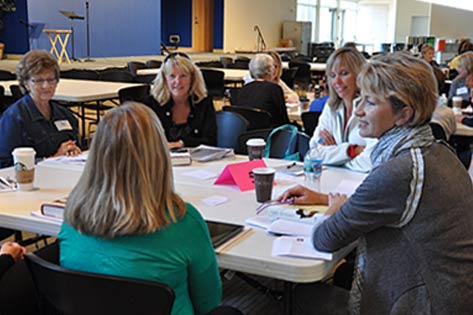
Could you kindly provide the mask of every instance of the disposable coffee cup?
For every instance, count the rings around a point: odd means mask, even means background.
[[[255,168],[253,170],[256,195],[257,202],[262,203],[272,199],[273,182],[274,182],[275,169],[271,168]]]
[[[454,96],[452,99],[452,107],[455,108],[461,108],[462,103],[463,99],[461,96]]]
[[[253,138],[251,139],[250,139],[246,142],[249,160],[260,159],[264,158],[263,157],[264,152],[266,144],[265,140],[260,138]]]
[[[35,155],[36,153],[34,149],[30,147],[22,147],[18,148],[15,148],[12,153],[13,157],[14,166],[16,179],[18,186],[21,191],[28,191],[33,190],[34,175],[35,169]]]

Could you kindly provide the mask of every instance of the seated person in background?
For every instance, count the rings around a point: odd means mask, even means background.
[[[470,97],[470,89],[467,85],[465,81],[466,76],[469,69],[473,68],[473,52],[466,52],[459,56],[457,69],[458,73],[457,77],[452,81],[449,92],[448,98],[450,99],[454,96],[461,96],[465,101],[469,101]]]
[[[445,140],[448,141],[452,135],[456,130],[456,121],[455,115],[452,109],[446,106],[437,105],[433,113],[431,121],[432,123],[436,123],[441,126],[446,138]]]
[[[176,298],[171,314],[206,314],[221,301],[221,282],[215,254],[206,224],[198,211],[191,205],[184,202],[174,190],[172,167],[165,134],[157,116],[146,106],[136,103],[128,103],[108,111],[98,125],[82,176],[68,198],[62,227],[58,237],[60,244],[60,264],[66,268],[89,272],[134,278],[164,283],[173,288]]]
[[[282,88],[284,94],[285,102],[288,103],[299,103],[299,97],[297,93],[295,91],[288,87],[286,83],[281,79],[282,71],[283,71],[282,66],[282,62],[280,56],[277,52],[272,51],[267,53],[273,58],[274,65],[274,69],[272,81],[277,84]]]
[[[283,201],[293,197],[296,204],[329,204],[328,215],[314,227],[311,242],[316,250],[333,252],[357,240],[356,268],[351,292],[340,288],[315,284],[299,286],[294,293],[296,314],[351,314],[470,314],[473,307],[473,229],[471,229],[473,196],[471,179],[454,154],[445,144],[435,142],[428,123],[434,110],[438,94],[436,82],[429,66],[415,57],[400,52],[374,58],[364,65],[358,77],[362,100],[355,113],[360,118],[360,134],[365,137],[375,137],[379,139],[371,155],[373,169],[349,199],[338,194],[329,196],[311,191],[301,186],[289,189],[279,199]],[[331,310],[327,313],[317,311],[324,305]],[[322,302],[317,296],[336,296],[337,299],[326,298]]]
[[[427,63],[431,65],[432,68],[437,81],[438,87],[438,91],[442,91],[444,86],[446,77],[442,70],[440,69],[438,64],[434,59],[435,50],[433,46],[430,44],[423,44],[421,50],[421,56]]]
[[[274,60],[269,54],[256,54],[251,60],[249,64],[249,68],[251,75],[255,80],[245,85],[239,92],[236,106],[242,106],[258,108],[269,112],[272,116],[272,124],[274,127],[290,123],[289,122],[283,91],[280,86],[272,81],[274,76]]]
[[[322,112],[329,97],[328,86],[326,80],[326,76],[323,76],[323,78],[319,80],[319,84],[320,90],[319,98],[313,100],[310,105],[309,111],[312,112]]]
[[[11,153],[17,147],[32,147],[36,150],[36,158],[42,158],[63,155],[76,155],[81,153],[80,148],[75,144],[78,138],[78,127],[77,120],[69,110],[52,101],[59,79],[59,67],[56,60],[47,52],[43,50],[31,50],[21,58],[17,67],[17,77],[21,89],[28,93],[12,105],[3,113],[0,119],[0,168],[12,165],[13,161]]]
[[[465,39],[460,42],[460,43],[458,47],[458,51],[456,56],[448,63],[450,70],[450,72],[454,72],[452,73],[458,72],[458,62],[460,58],[461,55],[469,51],[473,51],[473,43],[470,42],[470,39]]]
[[[154,109],[164,128],[169,148],[194,147],[203,144],[214,146],[217,144],[217,132],[216,117],[212,99],[208,97],[203,78],[200,71],[186,54],[178,52],[170,54],[165,58],[160,70],[153,83],[151,90],[151,95],[142,102]]]
[[[356,49],[348,47],[342,47],[335,51],[329,58],[327,63],[326,74],[328,79],[329,91],[329,97],[320,117],[316,128],[310,142],[311,147],[315,146],[321,138],[323,142],[320,148],[324,162],[324,164],[344,166],[355,171],[368,172],[371,168],[371,164],[369,156],[372,148],[377,140],[364,138],[359,135],[359,120],[354,113],[360,101],[358,94],[358,88],[356,84],[356,77],[362,66],[366,62],[364,58]]]

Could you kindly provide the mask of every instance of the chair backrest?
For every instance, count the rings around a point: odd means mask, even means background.
[[[429,124],[432,130],[433,135],[435,139],[447,141],[447,138],[444,130],[439,123],[431,122]]]
[[[160,60],[147,60],[146,63],[146,67],[149,68],[160,68],[162,63]]]
[[[105,70],[99,74],[99,80],[105,81],[118,82],[123,82],[132,83],[136,82],[136,77],[127,70],[123,69],[108,69],[110,70]]]
[[[223,65],[224,68],[227,68],[227,66],[233,64],[233,58],[224,56],[222,56],[221,58],[220,56],[220,61]]]
[[[2,81],[15,80],[16,78],[15,74],[12,73],[12,72],[4,70],[0,70],[0,81]]]
[[[220,111],[216,113],[217,131],[217,146],[220,147],[237,149],[239,136],[243,133],[247,131],[248,121],[242,116],[236,113],[224,111]]]
[[[98,72],[94,70],[80,69],[71,69],[73,70],[61,71],[60,76],[62,78],[72,79],[93,80],[98,80],[99,78],[99,74]]]
[[[256,108],[251,107],[239,106],[223,106],[222,110],[237,113],[244,117],[249,123],[248,127],[248,131],[252,130],[268,128],[272,127],[272,117],[270,113],[264,110]]]
[[[304,159],[305,155],[310,148],[310,141],[311,137],[303,133],[298,133],[297,148],[298,151],[301,159],[302,160]]]
[[[297,127],[288,124],[274,128],[268,136],[266,143],[266,147],[264,155],[266,157],[285,159],[295,159],[300,160],[299,156],[295,157],[296,153],[298,153],[297,148],[297,138],[298,134]]]
[[[203,76],[209,96],[214,97],[222,97],[224,96],[225,86],[224,77],[224,73],[223,71],[208,69],[201,69],[201,72]]]
[[[287,69],[283,69],[282,75],[281,76],[281,80],[283,80],[289,88],[293,89],[294,87],[294,83],[297,70],[297,68],[295,67],[293,68]]]
[[[250,139],[255,138],[260,138],[265,140],[266,141],[268,136],[272,129],[273,128],[267,128],[263,129],[260,129],[248,131],[241,134],[238,139],[238,147],[235,151],[235,153],[240,154],[246,155],[248,154],[246,142]]]
[[[148,85],[142,85],[140,86],[136,86],[125,88],[123,88],[118,91],[120,103],[125,103],[123,102],[129,101],[142,102],[149,94],[150,86]]]
[[[36,289],[41,314],[50,314],[58,312],[67,315],[86,314],[90,315],[113,314],[170,314],[175,298],[174,292],[169,286],[153,282],[112,276],[95,274],[70,270],[57,265],[57,262],[49,262],[32,253],[26,255],[25,259]]]
[[[243,59],[236,59],[233,64],[231,64],[227,65],[227,68],[242,69],[246,70],[249,69],[249,61],[251,60]]]
[[[11,95],[13,99],[13,101],[16,101],[24,96],[24,94],[21,90],[19,85],[10,85],[10,89]]]
[[[303,123],[304,132],[311,137],[313,136],[314,131],[318,124],[319,118],[321,114],[321,112],[305,112],[301,114],[301,118]]]
[[[142,62],[132,61],[131,61],[127,63],[127,67],[129,72],[133,75],[136,75],[136,73],[138,69],[142,69],[146,68],[146,64]]]
[[[238,104],[238,96],[241,89],[242,88],[237,88],[233,87],[235,88],[227,88],[227,92],[230,102],[231,105],[235,105]]]

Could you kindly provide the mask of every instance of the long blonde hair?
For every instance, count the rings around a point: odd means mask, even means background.
[[[155,79],[151,88],[151,94],[159,104],[164,105],[169,102],[171,95],[167,86],[166,77],[167,74],[171,73],[173,67],[177,67],[191,77],[191,84],[189,92],[189,96],[191,97],[193,102],[198,103],[208,96],[204,80],[201,72],[188,56],[183,53],[173,53],[166,57]]]
[[[100,122],[94,137],[83,173],[78,183],[71,193],[67,203],[65,214],[65,222],[82,233],[107,238],[112,238],[123,235],[144,234],[154,232],[185,215],[185,203],[174,191],[171,161],[164,132],[157,115],[150,108],[138,103],[126,103],[107,112]]]

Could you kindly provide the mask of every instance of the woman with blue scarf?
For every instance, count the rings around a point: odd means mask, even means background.
[[[357,80],[361,91],[362,101],[356,112],[360,125],[360,136],[380,139],[371,154],[373,169],[351,197],[319,194],[300,186],[287,190],[279,200],[293,198],[296,204],[330,204],[325,220],[313,228],[312,243],[317,250],[333,252],[357,240],[357,253],[353,283],[350,291],[336,287],[319,285],[301,286],[296,290],[296,314],[470,314],[473,307],[473,219],[473,192],[472,183],[465,169],[447,144],[435,142],[428,124],[437,102],[437,84],[428,63],[403,53],[395,53],[375,58],[363,66]]]

